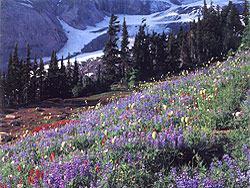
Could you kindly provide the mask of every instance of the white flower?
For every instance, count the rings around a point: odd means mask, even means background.
[[[235,115],[237,118],[241,115],[241,112],[236,112]]]

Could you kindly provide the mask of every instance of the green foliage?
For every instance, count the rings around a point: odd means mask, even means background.
[[[137,70],[137,69],[132,68],[130,73],[129,76],[130,74],[128,85],[131,90],[133,90],[137,88],[138,87],[138,83],[137,78],[136,76],[138,71]]]
[[[75,85],[72,90],[72,93],[74,97],[78,97],[81,96],[82,92],[83,92],[83,88],[81,86],[77,85]]]

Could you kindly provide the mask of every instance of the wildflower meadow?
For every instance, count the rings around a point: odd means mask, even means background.
[[[250,52],[244,52],[228,59],[227,61],[209,65],[205,68],[191,73],[184,71],[181,78],[169,81],[161,82],[149,87],[142,92],[135,92],[130,96],[111,102],[104,106],[97,105],[95,109],[82,113],[77,114],[77,120],[61,122],[49,127],[38,128],[23,136],[14,144],[5,144],[1,146],[0,159],[0,187],[8,188],[15,187],[55,187],[77,188],[86,187],[246,187],[250,186]]]

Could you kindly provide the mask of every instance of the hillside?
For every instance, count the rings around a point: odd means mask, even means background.
[[[63,126],[41,131],[36,133],[25,135],[15,144],[11,145],[6,144],[1,146],[0,185],[23,187],[147,187],[245,187],[250,186],[249,150],[250,146],[249,137],[250,108],[249,104],[250,94],[250,52],[244,52],[224,62],[219,62],[204,69],[189,73],[184,71],[182,78],[168,81],[152,86],[140,93],[136,92],[125,98],[110,103],[102,107],[98,106],[93,110],[78,114],[78,119]]]

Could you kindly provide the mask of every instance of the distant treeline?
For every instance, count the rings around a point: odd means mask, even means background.
[[[108,32],[109,37],[105,45],[104,54],[102,58],[103,64],[98,67],[98,72],[95,80],[88,77],[84,77],[79,72],[79,66],[76,60],[73,67],[71,64],[69,55],[67,66],[63,65],[63,56],[60,62],[60,66],[55,52],[52,53],[49,65],[49,69],[45,72],[43,60],[40,57],[39,64],[34,54],[34,62],[31,64],[30,52],[30,48],[27,44],[27,54],[25,59],[19,59],[17,51],[17,43],[12,54],[10,54],[7,71],[4,73],[0,73],[0,101],[2,106],[8,106],[26,104],[40,101],[51,98],[59,97],[66,98],[74,96],[84,96],[95,93],[109,90],[114,82],[121,82],[126,86],[131,88],[135,87],[139,81],[147,81],[153,78],[158,79],[165,75],[175,74],[185,70],[193,70],[203,65],[212,58],[215,60],[222,60],[229,53],[238,49],[241,44],[244,29],[247,24],[249,31],[248,18],[249,13],[247,0],[245,0],[242,16],[242,21],[237,8],[231,2],[222,10],[211,5],[208,9],[204,0],[203,19],[198,18],[198,21],[190,23],[187,32],[180,27],[178,33],[170,32],[168,36],[163,32],[160,34],[154,32],[150,35],[146,30],[145,20],[143,20],[135,39],[132,49],[128,47],[129,43],[129,39],[125,18],[122,27],[122,32],[121,49],[118,48],[117,42],[119,39],[117,35],[120,29],[119,23],[116,16],[112,14],[109,25]],[[245,41],[249,40],[245,36]]]
[[[89,91],[89,93],[97,92],[97,89],[94,88],[94,84],[91,79],[87,77],[83,77],[79,72],[79,66],[77,61],[74,62],[74,67],[70,62],[70,55],[68,56],[68,60],[66,68],[63,62],[63,56],[60,62],[58,61],[57,57],[55,52],[52,52],[48,70],[46,71],[44,67],[44,63],[41,57],[38,64],[36,56],[34,54],[33,63],[31,63],[30,52],[30,48],[28,43],[27,46],[27,54],[25,60],[18,58],[18,44],[16,44],[14,48],[13,54],[10,54],[8,62],[8,67],[6,73],[0,73],[0,90],[1,106],[14,106],[42,101],[46,99],[54,98],[58,97],[63,98],[69,98],[74,96],[83,95],[87,95]],[[60,67],[58,64],[60,63]]]

